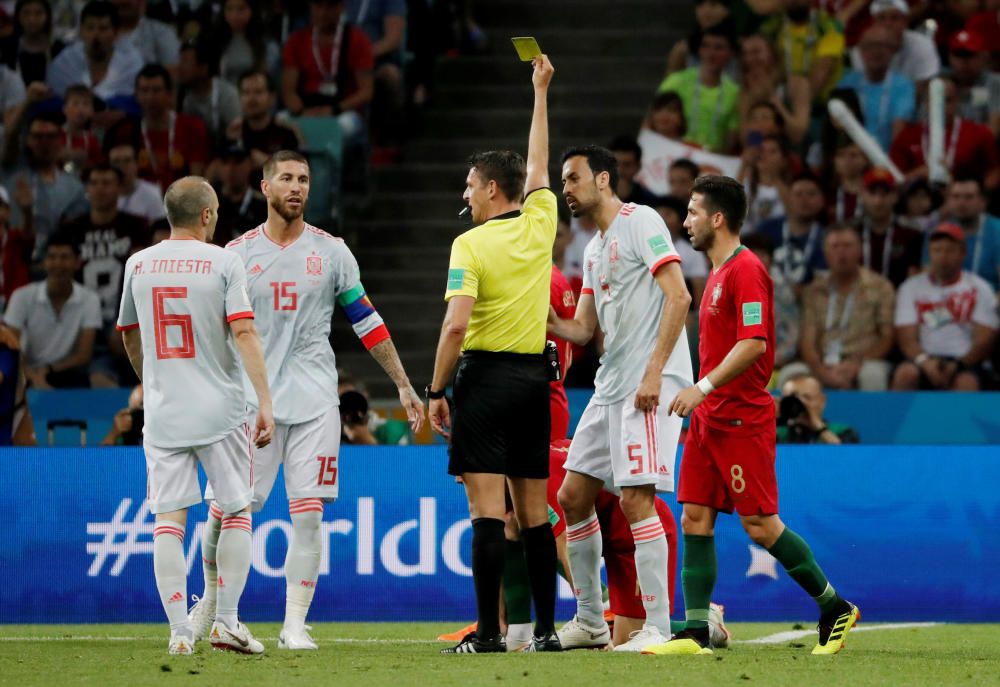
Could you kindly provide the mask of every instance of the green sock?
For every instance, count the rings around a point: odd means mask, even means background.
[[[513,541],[507,540],[503,576],[503,594],[506,610],[507,624],[523,624],[531,622],[531,594],[530,581],[523,547],[520,541]]]
[[[784,567],[792,579],[815,600],[824,614],[834,609],[839,601],[839,597],[816,561],[808,544],[798,535],[786,527],[773,546],[769,549],[769,553]]]
[[[708,628],[709,605],[716,578],[717,564],[713,536],[689,535],[685,534],[682,570],[682,587],[685,604],[686,629]]]
[[[671,620],[671,635],[676,634],[687,628],[687,624],[686,620]]]

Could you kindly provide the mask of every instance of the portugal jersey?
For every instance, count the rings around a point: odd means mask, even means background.
[[[369,348],[390,336],[364,292],[356,260],[342,240],[308,224],[301,235],[291,244],[282,246],[270,240],[263,224],[229,243],[225,250],[236,255],[245,267],[258,329],[262,338],[276,422],[283,424],[296,424],[312,420],[340,403],[337,393],[338,380],[335,358],[329,339],[335,302],[341,305],[363,343]],[[255,398],[249,379],[245,379],[247,398],[252,405]]]
[[[246,420],[246,404],[240,365],[229,322],[254,316],[247,293],[245,269],[236,256],[216,246],[193,240],[166,240],[131,256],[126,264],[118,327],[121,331],[139,327],[142,343],[145,420],[144,435],[151,445],[164,448],[180,448],[211,444],[221,439]]]
[[[638,388],[657,339],[665,297],[654,275],[661,266],[680,259],[666,226],[659,214],[647,206],[625,204],[602,237],[599,233],[589,242],[584,254],[583,294],[594,295],[599,324],[605,336],[605,352],[596,375],[593,402],[599,405],[609,405],[620,401]],[[693,376],[686,332],[683,328],[663,371],[663,375],[670,375],[690,384]]]
[[[699,322],[700,375],[706,376],[722,362],[738,341],[753,338],[765,339],[767,350],[748,369],[731,381],[712,392],[695,410],[706,422],[718,424],[753,424],[760,423],[774,425],[774,402],[767,389],[773,371],[775,331],[773,307],[773,283],[764,265],[750,250],[742,246],[718,269],[710,272],[700,307]]]

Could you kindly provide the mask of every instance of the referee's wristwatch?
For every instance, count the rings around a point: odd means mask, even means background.
[[[446,390],[434,391],[429,383],[425,388],[425,395],[428,400],[438,400],[446,397]]]

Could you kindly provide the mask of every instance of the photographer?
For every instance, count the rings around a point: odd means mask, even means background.
[[[343,442],[356,445],[407,445],[412,444],[409,423],[389,418],[383,418],[370,410],[369,402],[365,394],[359,388],[351,388],[340,393],[340,408]]]
[[[134,387],[128,399],[128,406],[116,413],[110,430],[101,442],[101,446],[114,446],[118,445],[133,446],[142,445],[142,432],[144,424],[143,389],[141,384]]]
[[[819,380],[812,375],[803,374],[787,379],[782,388],[782,397],[779,404],[777,438],[778,443],[803,444],[838,444],[859,443],[859,437],[855,429],[843,424],[827,423],[823,416],[826,405],[826,398]]]

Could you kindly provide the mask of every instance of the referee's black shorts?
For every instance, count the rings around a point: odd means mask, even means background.
[[[466,351],[461,358],[454,387],[454,405],[449,465],[449,474],[458,475],[466,472],[503,474],[512,477],[544,479],[548,477],[550,420],[548,368],[544,356],[501,352]]]

